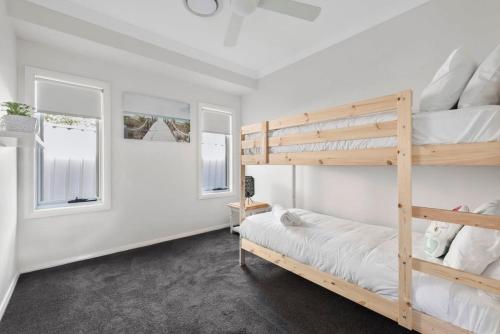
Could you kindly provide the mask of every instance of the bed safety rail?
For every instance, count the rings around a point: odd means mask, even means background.
[[[396,111],[405,92],[399,94],[395,94],[323,110],[311,113],[305,113],[295,116],[285,117],[270,121],[248,125],[241,128],[241,147],[242,151],[241,160],[243,165],[276,164],[316,164],[320,165],[327,164],[336,165],[341,164],[348,165],[357,164],[362,165],[393,164],[396,159],[396,148],[360,150],[336,150],[320,152],[305,152],[282,154],[269,154],[270,148],[280,146],[318,143],[339,140],[350,140],[389,137],[397,136],[397,121],[390,121],[343,128],[286,135],[277,137],[269,137],[269,131],[292,127],[336,120],[352,117],[364,116],[376,113]],[[245,154],[245,149],[259,149],[259,154]],[[245,139],[248,134],[259,134],[258,138]],[[384,161],[381,157],[386,157]]]
[[[319,143],[340,140],[350,140],[372,138],[391,137],[396,136],[396,131],[397,121],[389,121],[385,122],[375,123],[370,124],[320,131],[322,130],[304,133],[290,134],[285,136],[275,137],[270,137],[268,146],[272,147],[292,145],[302,144]],[[247,140],[242,142],[242,148],[247,149],[263,147],[260,140]]]
[[[308,112],[293,116],[283,117],[275,120],[269,121],[269,130],[275,130],[284,128],[335,120],[340,119],[359,116],[362,116],[374,113],[396,110],[399,96],[397,94],[366,100],[356,103],[335,107],[325,109],[320,111],[309,113]],[[259,132],[261,131],[260,123],[246,125],[241,128],[243,134],[247,134]]]

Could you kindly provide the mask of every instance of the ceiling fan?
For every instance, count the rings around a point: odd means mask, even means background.
[[[258,7],[263,9],[272,11],[313,22],[319,15],[321,11],[320,7],[307,4],[292,0],[231,0],[232,15],[230,19],[229,25],[225,36],[224,45],[228,47],[236,46],[245,17],[251,15]]]

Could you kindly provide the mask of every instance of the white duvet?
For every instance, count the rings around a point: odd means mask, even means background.
[[[462,109],[430,112],[421,112],[413,114],[413,145],[466,143],[500,141],[500,105],[490,105],[488,106],[471,107]],[[385,138],[375,138],[355,140],[344,140],[310,144],[270,147],[270,153],[280,153],[312,151],[360,149],[397,146],[397,142],[395,136]],[[396,119],[396,113],[380,113],[367,116],[343,119],[275,130],[270,132],[269,137],[283,136],[296,133],[303,133],[356,126],[370,123],[391,121]],[[245,154],[256,154],[258,149],[245,150]],[[248,138],[257,138],[256,135],[249,135]]]
[[[392,228],[365,224],[299,209],[290,209],[305,222],[302,226],[286,226],[275,220],[270,212],[248,217],[240,227],[240,233],[242,237],[260,245],[331,274],[349,281],[391,299],[397,299],[398,286],[397,281],[398,274],[397,253],[398,238],[396,230]],[[414,271],[413,278],[413,308],[479,334],[491,334],[500,333],[500,303],[475,289]],[[414,232],[413,239],[414,257],[423,258],[429,261],[439,261],[425,257],[423,250],[423,234]]]

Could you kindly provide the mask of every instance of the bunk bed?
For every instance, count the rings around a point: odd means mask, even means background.
[[[500,281],[450,268],[440,263],[412,256],[412,218],[419,218],[500,230],[500,217],[415,206],[412,202],[412,165],[437,166],[500,166],[499,107],[491,106],[460,115],[474,115],[463,123],[470,125],[473,118],[478,122],[480,130],[466,136],[442,138],[438,136],[429,143],[418,139],[418,133],[421,129],[419,118],[432,117],[443,118],[442,124],[446,124],[445,116],[412,115],[412,92],[408,90],[399,93],[315,112],[296,115],[244,126],[241,129],[240,173],[241,203],[240,207],[244,208],[245,190],[245,173],[247,165],[326,165],[397,166],[397,194],[398,226],[395,236],[395,245],[397,256],[397,290],[393,299],[384,296],[354,279],[343,279],[295,257],[285,255],[276,247],[271,246],[272,240],[258,242],[259,238],[245,238],[246,232],[240,238],[240,265],[245,265],[245,253],[249,252],[288,270],[397,322],[403,327],[423,333],[470,333],[461,327],[412,307],[412,278],[414,272],[493,293],[500,294]],[[241,209],[240,216],[243,228],[245,223],[245,212]],[[342,221],[336,223],[346,225],[359,223]],[[489,128],[480,122],[492,123]],[[272,239],[272,230],[266,237]],[[248,219],[259,220],[258,216]]]

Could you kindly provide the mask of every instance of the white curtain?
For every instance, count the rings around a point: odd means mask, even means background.
[[[97,191],[96,186],[97,182],[96,175],[97,177],[96,163],[95,159],[87,158],[74,158],[48,157],[44,159],[44,165],[43,174],[44,172],[43,202],[47,203],[65,201],[75,199],[75,197],[92,199],[97,197]]]
[[[203,189],[205,191],[212,191],[216,189],[223,189],[228,188],[227,165],[227,154],[226,137],[225,135],[209,133],[202,133],[202,153]]]

